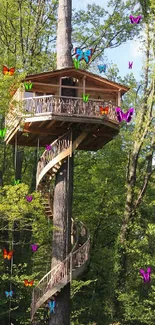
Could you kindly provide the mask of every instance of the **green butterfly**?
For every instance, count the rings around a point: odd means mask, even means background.
[[[86,95],[82,94],[82,98],[84,102],[88,102],[88,101],[90,94]]]
[[[28,83],[24,83],[25,89],[27,90],[31,90],[33,85],[34,84],[30,82]]]
[[[5,128],[1,130],[0,131],[0,137],[4,137],[6,133],[6,128]]]
[[[79,67],[80,62],[78,60],[74,59],[73,60],[74,66],[77,70]]]
[[[20,182],[20,180],[14,180],[14,185],[18,185]]]

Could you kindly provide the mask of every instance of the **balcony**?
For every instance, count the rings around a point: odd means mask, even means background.
[[[77,129],[81,128],[82,129],[89,125],[90,129],[94,130],[94,134],[97,138],[100,132],[100,136],[102,136],[103,130],[109,132],[111,128],[115,136],[119,131],[119,124],[116,118],[115,109],[116,105],[109,101],[109,102],[103,100],[91,99],[86,103],[80,97],[71,97],[47,95],[48,96],[40,96],[24,99],[20,101],[12,102],[10,110],[5,121],[5,126],[7,130],[5,139],[7,143],[13,144],[15,134],[18,133],[18,145],[29,145],[36,146],[38,135],[41,141],[40,145],[44,145],[53,141],[67,131],[71,126]],[[108,106],[109,108],[108,114],[101,115],[99,106],[103,107]],[[24,133],[28,136],[26,138]],[[98,135],[95,132],[97,130]],[[111,139],[111,134],[109,134],[109,135]]]

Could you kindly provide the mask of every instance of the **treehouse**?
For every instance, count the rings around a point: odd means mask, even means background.
[[[60,177],[70,184],[74,173],[69,172],[72,159],[66,159],[72,156],[75,149],[96,151],[101,148],[118,134],[119,130],[119,123],[116,118],[115,107],[120,105],[121,97],[129,88],[88,72],[71,67],[59,70],[27,76],[24,81],[26,88],[23,84],[13,96],[5,122],[5,127],[7,130],[5,138],[6,143],[27,146],[48,146],[39,159],[37,167],[36,182],[36,190],[41,191],[45,213],[49,218],[53,218],[53,225],[60,225],[60,235],[55,237],[59,241],[62,232],[62,241],[66,235],[66,258],[64,253],[59,257],[55,256],[59,262],[49,270],[38,283],[33,290],[31,307],[31,321],[37,325],[40,318],[39,310],[44,307],[47,311],[48,300],[55,296],[59,305],[63,305],[64,297],[61,293],[65,286],[82,274],[86,268],[90,257],[90,236],[85,226],[81,223],[76,224],[74,217],[72,221],[72,246],[70,251],[69,247],[70,225],[71,212],[69,207],[71,187],[65,186],[60,189],[59,194],[64,203],[63,208],[66,203],[66,209],[61,209],[56,213],[58,206],[54,205],[55,187],[52,191],[50,185],[52,179]],[[66,181],[64,163],[68,170],[68,176]],[[63,320],[55,323],[63,324]],[[64,223],[68,220],[67,227]],[[52,244],[52,249],[56,244]],[[52,254],[56,254],[53,249]]]
[[[14,144],[16,135],[18,140],[18,145],[29,146],[37,146],[38,140],[41,147],[52,142],[69,131],[73,130],[77,137],[81,132],[86,130],[87,134],[78,146],[78,150],[89,150],[96,151],[101,148],[118,134],[119,130],[119,124],[116,117],[115,111],[115,107],[120,106],[121,98],[129,89],[123,85],[110,81],[104,78],[86,71],[72,67],[49,72],[29,75],[25,78],[24,83],[31,83],[31,87],[25,90],[24,86],[18,88],[11,101],[9,111],[6,117],[5,123],[6,133],[5,140],[7,144]],[[83,95],[89,95],[88,101],[82,98]],[[105,107],[109,107],[107,111],[104,110]]]

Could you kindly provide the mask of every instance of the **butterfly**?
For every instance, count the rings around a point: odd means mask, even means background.
[[[30,82],[26,83],[28,82],[24,83],[24,85],[26,90],[31,90],[33,85],[34,84]]]
[[[3,255],[4,259],[6,259],[11,260],[14,252],[13,250],[9,251],[7,251],[4,247],[3,251]]]
[[[132,69],[133,62],[130,62],[129,60],[129,69]]]
[[[127,124],[128,123],[131,121],[133,113],[134,113],[134,108],[130,108],[126,113],[123,112],[120,107],[117,107],[116,110],[117,118],[119,122],[122,122],[122,120],[126,120]]]
[[[89,97],[90,95],[89,94],[87,95],[82,94],[82,98],[84,102],[88,102]]]
[[[150,277],[151,272],[151,268],[148,267],[147,270],[146,274],[145,271],[142,269],[140,269],[140,273],[143,277],[144,282],[150,282],[151,278]]]
[[[31,244],[32,251],[34,252],[38,250],[38,245],[36,244]]]
[[[129,17],[132,24],[135,24],[133,23],[138,24],[139,24],[140,20],[142,17],[141,15],[137,16],[138,17],[133,17],[131,14],[130,17]]]
[[[4,137],[6,133],[6,128],[2,129],[0,131],[0,137]]]
[[[51,312],[55,313],[54,309],[56,305],[55,301],[50,301],[49,300],[48,305],[50,309],[50,313],[53,313]]]
[[[27,286],[31,286],[29,287],[33,286],[34,282],[34,280],[28,281],[26,278],[24,281],[24,285]]]
[[[32,195],[27,195],[26,198],[27,201],[30,202],[31,202],[33,198]]]
[[[93,51],[94,50],[90,49],[84,52],[79,48],[75,48],[75,51],[76,57],[78,61],[83,60],[85,60],[86,63],[89,63],[90,59],[92,55]]]
[[[20,180],[14,180],[14,185],[18,185],[20,182]]]
[[[73,60],[74,66],[77,70],[79,68],[79,64],[80,64],[78,60],[74,59]]]
[[[13,295],[13,291],[5,291],[6,297],[10,297],[8,296],[12,297]]]
[[[51,145],[46,145],[46,150],[51,150]]]
[[[10,69],[7,67],[3,65],[3,73],[4,75],[8,75],[12,76],[13,75],[15,71],[15,67],[10,68]]]
[[[100,113],[100,114],[104,115],[102,114],[108,114],[109,108],[110,107],[100,107],[99,105]]]
[[[98,65],[98,70],[99,68],[100,73],[105,72],[106,72],[106,64],[102,65]]]

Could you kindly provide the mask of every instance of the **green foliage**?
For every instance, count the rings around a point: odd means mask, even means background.
[[[154,270],[155,263],[154,254],[155,227],[154,212],[154,176],[150,179],[146,195],[137,209],[134,218],[128,223],[128,236],[124,245],[120,245],[119,236],[123,218],[127,192],[126,174],[128,166],[128,157],[139,134],[138,129],[141,113],[141,109],[145,96],[144,87],[145,79],[141,83],[140,92],[137,92],[138,85],[132,73],[121,79],[118,75],[118,67],[112,64],[106,76],[114,81],[128,85],[130,90],[123,99],[122,109],[126,109],[132,105],[136,110],[136,117],[132,125],[122,124],[120,135],[98,152],[76,152],[75,158],[74,197],[73,216],[85,222],[90,231],[92,244],[90,263],[87,270],[78,281],[72,281],[72,310],[71,325],[111,325],[154,325],[154,275],[151,276],[151,283],[144,285],[143,280],[140,276],[139,269],[150,265]],[[1,159],[0,166],[3,173],[3,181],[5,185],[0,191],[0,247],[14,248],[14,258],[12,268],[9,261],[0,258],[0,283],[1,287],[0,322],[4,325],[8,324],[8,317],[11,310],[11,322],[22,325],[28,325],[32,290],[23,286],[24,278],[35,279],[35,284],[50,270],[52,226],[45,217],[38,192],[32,192],[33,199],[31,203],[27,202],[25,197],[30,191],[34,163],[36,152],[33,148],[17,148],[24,151],[24,157],[22,167],[22,183],[13,187],[14,173],[14,153],[11,147],[6,145],[0,138],[0,147]],[[9,91],[18,88],[27,73],[35,73],[55,69],[56,65],[55,40],[58,1],[31,1],[0,0],[0,7],[0,43],[0,65],[5,64],[9,67],[16,66],[16,71],[14,77],[0,75],[0,102],[1,128],[4,127],[4,115],[7,111],[11,95]],[[108,6],[112,6],[110,13],[105,9],[95,4],[88,6],[86,11],[81,10],[75,13],[73,19],[73,42],[84,49],[92,47],[95,51],[91,64],[91,69],[95,69],[95,65],[98,59],[102,59],[106,48],[114,48],[138,35],[144,24],[132,25],[129,21],[129,16],[134,5],[134,1],[109,1]],[[134,188],[134,199],[140,191],[145,175],[147,161],[154,130],[151,126],[143,142],[138,159],[136,171],[136,184]],[[11,301],[11,309],[8,301],[5,297],[4,291],[10,289],[10,282],[15,293]],[[149,1],[140,2],[145,20],[149,17]],[[39,248],[36,255],[32,253],[30,243],[39,243]],[[135,17],[140,14],[140,5],[134,13]],[[144,129],[148,118],[148,110],[143,125]],[[82,68],[88,68],[84,62],[79,62]],[[154,0],[151,1],[152,14],[154,8]],[[125,255],[126,261],[125,267],[122,260]],[[149,105],[152,99],[148,99]]]
[[[1,235],[0,244],[0,248],[14,249],[13,265],[7,260],[1,259],[0,264],[0,274],[2,274],[0,279],[1,289],[0,319],[4,321],[4,316],[7,318],[10,309],[9,302],[5,297],[5,290],[10,290],[10,283],[14,294],[11,303],[11,314],[12,320],[15,319],[21,324],[29,324],[29,315],[32,291],[32,289],[24,286],[24,279],[30,280],[35,279],[35,286],[38,281],[50,268],[51,254],[47,254],[45,262],[45,251],[50,251],[50,244],[52,233],[52,226],[45,217],[41,201],[40,194],[36,192],[32,193],[33,199],[31,202],[27,202],[26,197],[28,193],[28,185],[22,184],[11,186],[12,185],[5,186],[0,191],[0,229]],[[39,248],[36,254],[32,253],[30,243],[37,243]]]

